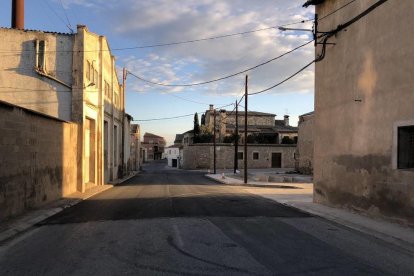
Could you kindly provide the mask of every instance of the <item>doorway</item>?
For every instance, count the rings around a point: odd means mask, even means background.
[[[271,163],[271,167],[274,168],[281,168],[282,162],[282,153],[272,153]]]
[[[91,119],[87,118],[86,117],[85,124],[85,135],[84,139],[85,143],[85,161],[84,174],[85,178],[84,182],[88,184],[94,184],[95,182],[95,121]]]

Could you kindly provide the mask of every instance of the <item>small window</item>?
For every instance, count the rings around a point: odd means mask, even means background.
[[[90,71],[91,65],[89,61],[87,61],[86,72],[86,77],[89,82],[90,79]]]
[[[243,160],[243,154],[244,156],[243,152],[238,152],[237,156],[238,160]]]
[[[253,160],[259,160],[259,152],[253,152]]]
[[[404,127],[399,127],[398,130],[398,169],[410,169],[414,168],[414,126],[406,126]]]
[[[43,40],[37,40],[36,43],[36,65],[37,69],[43,72],[47,71],[46,70],[45,58],[46,42]]]

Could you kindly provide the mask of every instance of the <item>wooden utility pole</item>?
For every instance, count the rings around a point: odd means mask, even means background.
[[[235,134],[235,145],[234,162],[234,174],[236,174],[238,169],[238,103],[236,99],[236,107],[235,105],[236,110],[235,117],[236,117]]]
[[[243,154],[244,160],[244,183],[247,184],[247,164],[248,166],[247,159],[247,142],[248,132],[247,134],[248,129],[247,124],[248,126],[248,75],[246,75],[245,82],[245,122],[244,145],[244,156]]]
[[[216,112],[215,108],[213,112],[214,116],[214,120],[213,135],[213,173],[216,174]]]

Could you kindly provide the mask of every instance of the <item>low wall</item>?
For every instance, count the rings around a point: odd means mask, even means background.
[[[43,204],[60,198],[77,191],[77,136],[78,128],[76,124],[69,123],[38,113],[6,103],[0,101],[0,220],[23,213],[25,210],[37,207]]]
[[[294,155],[296,149],[296,145],[280,145],[268,144],[262,145],[252,144],[248,144],[247,159],[248,157],[248,168],[272,168],[272,161],[271,159],[272,153],[281,153],[282,157],[281,168],[294,168],[295,164]],[[182,169],[213,169],[213,144],[197,144],[193,145],[190,145],[183,148],[183,152]],[[216,144],[216,169],[230,169],[234,167],[234,145],[230,144]],[[239,169],[243,169],[244,165],[244,160],[238,160],[238,165]],[[253,160],[253,154],[254,152],[258,153],[259,157],[257,160]],[[244,148],[243,145],[239,145],[238,152],[244,152]]]

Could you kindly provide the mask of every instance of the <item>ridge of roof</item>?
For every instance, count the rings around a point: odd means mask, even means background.
[[[61,32],[47,31],[43,30],[25,29],[16,29],[8,27],[0,27],[0,30],[10,30],[14,31],[31,32],[35,32],[42,33],[51,34],[62,35],[73,36],[77,33],[67,33]]]

